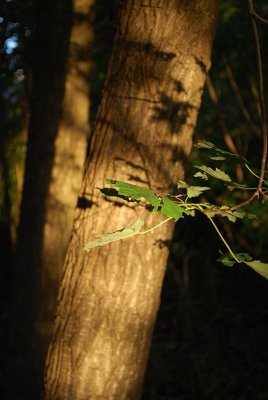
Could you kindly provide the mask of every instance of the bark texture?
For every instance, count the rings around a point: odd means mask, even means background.
[[[89,129],[89,94],[90,50],[93,38],[92,23],[93,16],[92,7],[96,0],[73,0],[73,15],[74,19],[70,39],[70,46],[67,60],[67,72],[65,82],[65,89],[62,108],[62,113],[54,145],[54,157],[48,191],[45,204],[45,218],[42,235],[41,264],[41,271],[40,304],[35,327],[38,341],[36,346],[40,355],[41,351],[43,362],[51,334],[56,306],[57,293],[62,273],[66,251],[71,232],[75,207],[82,180],[82,173],[86,156],[87,140]]]
[[[81,183],[86,153],[89,118],[89,97],[88,93],[90,62],[89,50],[92,42],[92,12],[93,0],[49,0],[45,2],[40,0],[37,4],[38,22],[36,32],[36,43],[33,56],[33,87],[27,155],[20,224],[19,226],[15,274],[12,331],[11,343],[14,363],[11,367],[17,383],[14,387],[15,398],[36,399],[41,386],[44,361],[51,333],[55,312],[57,292],[61,277],[65,254],[72,227],[73,215]]]
[[[210,53],[216,22],[217,0],[193,0],[187,1],[169,0],[126,0],[122,6],[117,33],[92,140],[90,154],[80,195],[80,206],[76,210],[72,235],[66,256],[64,272],[58,299],[58,307],[53,336],[47,358],[45,380],[45,400],[128,399],[136,399],[140,397],[152,333],[158,308],[164,272],[168,255],[168,244],[173,234],[173,224],[165,225],[147,235],[120,242],[86,253],[82,249],[83,244],[98,234],[123,227],[135,218],[137,211],[136,206],[124,205],[120,202],[105,200],[96,188],[102,187],[105,177],[124,180],[146,186],[163,193],[171,193],[177,180],[183,178],[183,164],[191,148],[193,130],[195,125],[206,75],[210,65]],[[145,226],[149,227],[159,222],[162,218],[139,208],[139,214],[145,221]]]

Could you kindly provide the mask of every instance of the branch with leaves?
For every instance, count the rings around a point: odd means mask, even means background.
[[[221,254],[219,261],[226,266],[232,266],[236,263],[245,264],[267,279],[268,279],[268,263],[264,263],[259,260],[254,260],[248,253],[235,253],[227,242],[214,220],[215,216],[226,218],[233,223],[238,219],[249,218],[257,218],[254,214],[238,210],[250,204],[253,200],[260,199],[265,202],[268,198],[268,178],[266,169],[268,153],[268,137],[264,96],[262,64],[259,36],[257,26],[257,22],[268,24],[267,20],[258,15],[254,9],[253,0],[248,0],[248,9],[252,26],[255,44],[258,80],[258,98],[261,112],[260,121],[263,145],[260,170],[255,169],[246,159],[236,154],[220,149],[212,143],[205,141],[197,141],[195,147],[209,151],[209,156],[212,161],[234,160],[246,170],[257,180],[256,185],[252,186],[235,182],[231,178],[225,171],[217,167],[214,169],[205,165],[197,165],[193,166],[199,171],[193,175],[193,179],[199,179],[207,181],[207,186],[192,185],[184,181],[177,182],[178,195],[157,196],[151,189],[116,180],[106,179],[106,183],[110,184],[112,188],[99,189],[105,196],[115,196],[127,201],[135,201],[144,206],[141,200],[145,201],[145,205],[151,208],[152,212],[157,212],[167,217],[163,222],[145,231],[141,231],[145,222],[139,217],[132,223],[123,229],[101,235],[86,244],[83,250],[88,251],[93,248],[100,247],[112,242],[148,233],[171,220],[177,221],[185,217],[195,217],[197,213],[201,213],[207,217],[227,250],[228,254]],[[243,190],[249,192],[254,191],[245,201],[233,206],[225,205],[219,206],[206,201],[196,203],[192,200],[202,195],[213,187],[208,184],[213,179],[222,182],[228,190]]]
[[[215,216],[226,218],[233,223],[238,219],[248,218],[251,219],[257,218],[254,214],[243,211],[238,211],[236,207],[227,206],[227,205],[220,206],[206,202],[194,202],[193,199],[203,196],[205,192],[211,189],[210,180],[216,180],[222,182],[228,190],[232,190],[236,189],[241,190],[252,190],[256,191],[258,187],[250,187],[234,182],[226,172],[219,168],[213,168],[203,165],[194,165],[198,172],[194,174],[194,179],[202,180],[207,182],[207,186],[195,185],[191,185],[184,181],[179,181],[177,185],[179,194],[171,195],[159,196],[150,189],[118,180],[106,179],[106,183],[110,184],[111,188],[100,189],[105,196],[109,196],[118,197],[126,201],[137,202],[143,206],[150,207],[151,211],[160,213],[167,218],[159,224],[145,231],[142,231],[144,223],[139,216],[133,223],[122,229],[109,233],[103,234],[89,242],[84,246],[84,250],[88,251],[93,248],[100,247],[112,242],[133,237],[137,235],[145,234],[150,232],[172,219],[176,221],[188,216],[195,217],[197,213],[201,213],[207,217],[229,253],[222,254],[219,261],[225,265],[232,266],[236,263],[243,263],[250,267],[267,279],[268,279],[268,263],[264,263],[258,260],[253,260],[249,254],[245,253],[235,253],[229,245],[217,225],[214,219]],[[259,175],[253,171],[246,159],[223,150],[206,141],[198,141],[194,146],[200,149],[209,150],[211,160],[215,162],[227,160],[233,158],[242,163],[255,179],[256,177],[259,181]],[[268,187],[268,182],[265,175],[263,179],[264,193]]]

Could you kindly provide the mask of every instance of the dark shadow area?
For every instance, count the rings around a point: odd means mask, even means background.
[[[129,52],[133,50],[138,51],[141,55],[142,53],[147,57],[149,57],[153,59],[166,61],[168,62],[172,60],[176,55],[175,53],[169,52],[159,51],[152,43],[148,42],[147,43],[135,41],[130,41],[122,40],[122,44],[119,40],[119,45],[121,45],[125,50]]]
[[[78,198],[76,207],[79,209],[84,209],[82,210],[90,208],[94,205],[93,204],[95,203],[85,197],[79,196]]]
[[[267,345],[268,322],[267,281],[244,266],[230,268],[223,266],[216,261],[219,256],[218,248],[223,248],[207,222],[200,217],[197,221],[188,219],[177,224],[166,272],[157,322],[153,339],[142,400],[227,400],[248,399],[265,400],[268,395],[267,369],[268,357]]]
[[[179,130],[180,130],[181,126],[185,124],[189,115],[189,111],[194,108],[190,103],[186,102],[177,102],[165,94],[161,94],[160,99],[162,105],[158,107],[154,107],[154,115],[152,116],[152,120],[166,121],[169,125],[171,134],[178,134]]]

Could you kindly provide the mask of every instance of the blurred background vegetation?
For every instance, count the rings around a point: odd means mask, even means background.
[[[222,244],[207,221],[201,215],[196,221],[189,219],[178,223],[170,254],[162,296],[162,300],[154,335],[144,389],[143,399],[220,400],[268,400],[267,366],[268,362],[268,304],[267,297],[268,283],[260,276],[243,266],[225,267],[217,262]],[[27,137],[27,127],[29,112],[29,99],[31,92],[31,50],[35,35],[35,1],[2,0],[0,11],[0,233],[1,337],[1,352],[5,347],[8,316],[8,303],[11,289],[13,253],[15,246]],[[214,46],[212,63],[195,134],[195,138],[208,140],[231,152],[237,152],[259,167],[262,146],[257,95],[257,79],[254,43],[245,1],[239,0],[221,1],[217,34]],[[116,23],[117,0],[99,0],[95,7],[95,40],[92,56],[94,66],[89,84],[91,96],[91,125],[93,125],[112,45],[112,38]],[[242,221],[234,224],[219,219],[219,225],[234,250],[250,252],[255,258],[268,262],[268,203],[255,202],[250,209],[260,218],[250,223]],[[243,194],[236,191],[227,193],[219,186],[215,186],[212,196],[214,202],[231,204],[243,201]],[[267,104],[268,53],[266,48],[268,41],[268,26],[261,26],[259,31],[261,40]],[[224,169],[238,181],[251,181],[247,171],[223,162],[217,166]],[[192,162],[198,160],[208,164],[206,154],[194,149],[186,173],[187,180],[191,182]],[[268,17],[268,5],[263,1],[256,1],[256,10],[263,16]]]

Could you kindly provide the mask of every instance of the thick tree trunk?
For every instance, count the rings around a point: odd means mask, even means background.
[[[76,210],[73,231],[65,262],[65,268],[58,300],[58,307],[53,336],[47,358],[45,381],[45,400],[79,400],[103,398],[118,399],[136,399],[140,397],[152,333],[158,308],[163,277],[168,254],[168,244],[172,236],[173,224],[165,225],[160,229],[149,234],[109,245],[86,254],[82,248],[84,243],[98,234],[123,227],[134,219],[138,211],[148,227],[160,222],[161,216],[152,215],[146,210],[112,201],[106,201],[96,188],[103,186],[104,178],[108,177],[142,184],[160,192],[170,193],[178,179],[183,178],[183,163],[191,148],[192,137],[206,74],[210,64],[210,52],[216,23],[217,0],[201,0],[177,1],[155,0],[151,1],[127,0],[122,7],[117,35],[91,145],[91,151],[81,192],[82,206]]]
[[[35,52],[33,58],[33,90],[25,177],[17,249],[14,290],[14,308],[12,326],[13,365],[16,384],[14,389],[20,398],[35,399],[42,380],[44,360],[52,330],[58,287],[61,278],[66,250],[71,231],[74,210],[82,180],[82,175],[86,153],[89,118],[89,100],[88,91],[90,62],[89,51],[92,40],[92,6],[95,0],[50,0],[39,2]]]

